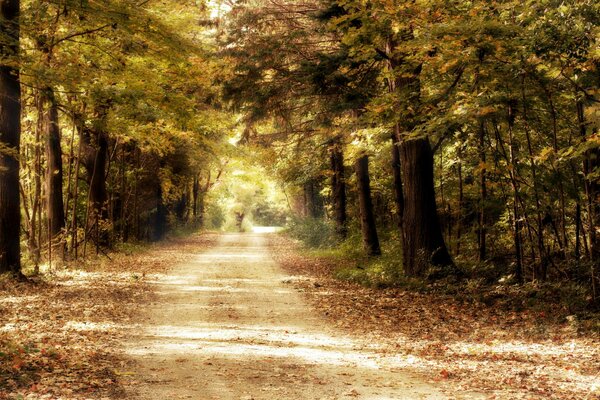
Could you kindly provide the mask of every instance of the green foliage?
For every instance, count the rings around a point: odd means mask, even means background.
[[[337,245],[339,241],[336,236],[335,229],[329,221],[326,221],[321,218],[305,218],[293,217],[288,223],[287,228],[287,232],[294,238],[301,241],[306,247],[317,249],[324,249],[331,248]]]
[[[381,236],[388,239],[381,240],[382,255],[377,257],[367,257],[362,250],[362,238],[355,228],[347,239],[334,249],[327,252],[320,252],[318,256],[337,260],[338,266],[335,270],[334,274],[336,278],[353,282],[369,287],[378,288],[401,287],[418,291],[425,290],[426,284],[421,280],[405,276],[403,272],[401,247],[396,237],[392,234],[385,234]]]
[[[206,215],[205,228],[211,230],[217,230],[221,229],[224,225],[226,221],[226,217],[224,211],[219,205],[214,202],[210,202],[208,206],[206,211]]]

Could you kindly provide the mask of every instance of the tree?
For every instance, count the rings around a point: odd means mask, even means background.
[[[359,203],[362,236],[363,240],[363,244],[368,255],[373,256],[381,255],[381,251],[378,238],[372,201],[371,194],[369,171],[368,167],[369,163],[369,159],[368,155],[360,155],[355,162],[355,168],[357,183]]]
[[[21,276],[20,245],[20,214],[19,163],[21,96],[18,62],[20,39],[19,41],[20,23],[19,19],[20,9],[20,0],[2,0],[0,4],[0,18],[2,19],[0,27],[0,56],[2,60],[0,67],[0,211],[0,273],[9,272],[17,276]]]

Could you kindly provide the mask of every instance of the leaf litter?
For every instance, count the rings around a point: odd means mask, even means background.
[[[330,261],[299,254],[297,244],[280,236],[272,236],[271,245],[274,258],[294,277],[285,281],[304,293],[318,311],[342,329],[369,342],[382,344],[381,352],[401,358],[407,368],[424,374],[449,394],[470,390],[486,393],[489,399],[600,399],[600,339],[592,334],[580,332],[572,320],[556,323],[528,310],[516,311],[497,309],[481,303],[460,301],[450,296],[431,293],[419,293],[397,288],[374,289],[331,278],[335,265]],[[134,368],[129,360],[122,356],[122,339],[134,329],[139,307],[156,300],[149,283],[164,277],[172,266],[214,243],[215,235],[207,234],[160,243],[143,252],[111,254],[112,260],[95,259],[64,269],[58,269],[28,283],[19,283],[9,280],[0,280],[0,399],[98,399],[123,398],[125,381],[130,382]]]
[[[153,301],[154,297],[149,282],[165,275],[173,265],[208,246],[215,240],[212,233],[170,240],[132,252],[123,251],[110,255],[110,260],[104,257],[71,263],[69,267],[58,268],[22,284],[6,278],[0,281],[0,399],[93,399],[124,398],[123,380],[131,376],[131,363],[122,356],[121,341],[135,326],[136,315],[141,306]]]
[[[371,343],[384,344],[381,352],[388,356],[392,354],[403,360],[406,367],[424,374],[441,387],[449,396],[467,390],[483,393],[490,399],[600,399],[600,338],[593,332],[581,332],[574,321],[569,318],[562,322],[548,318],[542,313],[531,310],[513,311],[437,293],[421,293],[400,288],[368,288],[358,284],[333,278],[337,266],[334,260],[307,255],[296,242],[281,235],[271,237],[270,245],[273,256],[292,277],[285,281],[304,293],[313,306],[334,324],[354,336]]]

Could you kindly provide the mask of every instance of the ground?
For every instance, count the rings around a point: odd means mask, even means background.
[[[129,388],[130,397],[137,395],[144,399],[188,398],[201,399],[334,399],[353,398],[376,399],[443,399],[444,395],[392,355],[383,354],[377,344],[349,337],[334,329],[310,307],[294,288],[287,283],[290,278],[269,255],[264,234],[225,234],[220,236],[216,246],[180,265],[165,279],[155,282],[159,295],[146,320],[125,347],[139,367],[135,374],[136,383]]]
[[[165,242],[145,251],[119,255],[78,269],[57,269],[37,283],[17,284],[11,281],[0,282],[0,399],[174,399],[181,398],[204,399],[505,399],[599,399],[600,341],[588,335],[580,335],[572,323],[547,327],[525,313],[501,312],[482,305],[458,303],[449,298],[403,291],[370,289],[332,279],[330,266],[308,256],[294,243],[277,235],[237,234],[204,234]]]

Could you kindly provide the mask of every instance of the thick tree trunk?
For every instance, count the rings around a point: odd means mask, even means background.
[[[380,246],[377,231],[371,195],[369,171],[368,166],[368,155],[363,155],[355,161],[355,170],[357,182],[362,237],[364,248],[368,255],[373,256],[381,254]]]
[[[347,218],[346,205],[347,201],[346,194],[345,171],[344,164],[344,156],[342,146],[339,140],[336,140],[331,147],[331,155],[330,153],[332,174],[331,182],[332,186],[332,200],[334,211],[334,219],[336,228],[336,232],[341,238],[345,238],[347,235]]]
[[[45,109],[44,126],[46,139],[47,169],[46,183],[47,207],[47,212],[49,231],[49,238],[53,245],[53,254],[64,257],[62,234],[65,226],[65,218],[63,196],[63,169],[61,143],[58,115],[58,109],[54,92],[52,88],[46,88],[43,92],[43,99],[41,103]]]
[[[404,140],[400,147],[404,196],[404,228],[403,245],[405,273],[410,276],[422,276],[430,264],[439,266],[452,265],[453,263],[444,241],[438,217],[435,197],[433,167],[433,153],[428,139],[424,138]]]
[[[390,38],[386,46],[390,71],[394,74],[394,78],[389,80],[389,91],[397,96],[400,101],[399,108],[399,115],[395,134],[399,143],[399,156],[401,175],[401,183],[396,189],[402,188],[402,237],[404,268],[405,274],[409,276],[422,276],[430,264],[441,266],[454,265],[445,244],[437,212],[433,174],[433,153],[428,138],[411,138],[410,135],[414,129],[417,121],[421,90],[420,78],[422,63],[406,60],[412,58],[401,52],[397,52],[394,39]],[[411,27],[395,34],[399,40],[410,40],[414,38]],[[398,194],[397,202],[401,202]]]
[[[4,37],[0,46],[0,56],[2,60],[0,66],[0,273],[9,272],[16,276],[21,276],[20,250],[20,222],[21,224],[19,177],[19,162],[21,95],[19,72],[7,59],[13,60],[18,56],[19,48],[19,16],[20,0],[0,0],[0,17],[3,21],[0,25],[0,34]]]

